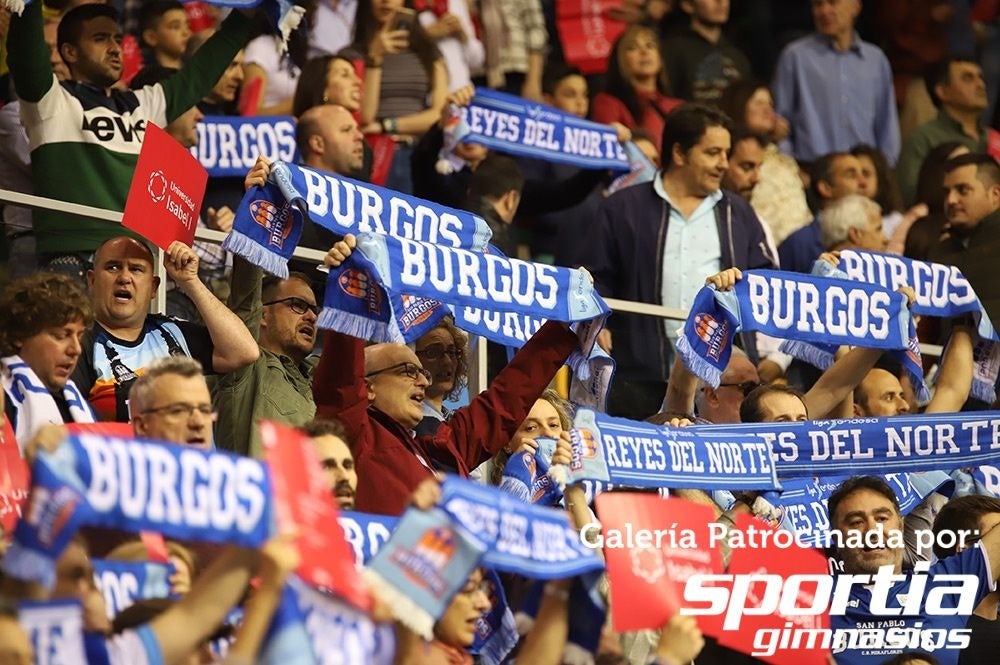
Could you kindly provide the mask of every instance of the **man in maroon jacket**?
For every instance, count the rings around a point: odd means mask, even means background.
[[[402,513],[414,488],[437,470],[453,472],[463,476],[505,446],[578,342],[565,324],[551,321],[543,326],[496,377],[489,388],[442,423],[433,436],[415,437],[413,429],[422,417],[421,403],[430,380],[415,353],[403,344],[380,344],[365,348],[363,340],[333,332],[326,332],[323,353],[314,377],[313,389],[318,417],[340,419],[347,431],[358,474],[356,511],[395,515]],[[349,235],[330,249],[326,262],[335,267],[347,259],[355,245],[355,238]]]

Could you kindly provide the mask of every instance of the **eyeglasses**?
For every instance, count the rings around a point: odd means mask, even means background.
[[[312,312],[315,316],[319,315],[321,309],[318,305],[314,305],[298,297],[289,297],[262,303],[263,307],[278,304],[286,304],[294,313],[302,315],[308,311]]]
[[[386,372],[394,371],[399,374],[404,375],[415,381],[422,375],[428,383],[433,383],[432,375],[429,371],[409,362],[404,362],[379,370],[366,374],[366,379]]]
[[[449,357],[453,360],[457,361],[460,355],[459,349],[454,346],[446,346],[443,344],[433,344],[421,350],[417,350],[416,354],[422,358],[431,361],[438,361],[445,357]]]
[[[746,382],[736,383],[721,383],[719,387],[734,387],[740,390],[744,397],[761,385],[759,382],[747,381]]]
[[[212,404],[192,404],[179,402],[159,407],[143,410],[140,415],[161,414],[166,418],[175,420],[183,418],[190,418],[195,411],[208,418],[214,421],[218,414],[213,409]]]

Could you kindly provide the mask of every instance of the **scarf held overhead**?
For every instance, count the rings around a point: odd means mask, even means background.
[[[793,338],[807,342],[834,345],[858,345],[889,350],[908,350],[910,340],[911,320],[904,296],[875,285],[776,271],[746,271],[731,291],[720,292],[711,286],[703,287],[696,296],[677,346],[682,359],[691,372],[714,387],[719,385],[722,373],[730,361],[733,337],[739,332],[756,331],[781,339]]]
[[[196,125],[198,143],[189,149],[191,153],[205,169],[210,177],[243,177],[255,164],[259,155],[265,157],[270,161],[297,162],[299,158],[295,137],[296,131],[296,120],[290,116],[263,116],[251,117],[229,116],[208,116]]]

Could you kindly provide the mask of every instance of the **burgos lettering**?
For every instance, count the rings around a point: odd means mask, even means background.
[[[266,121],[232,122],[230,118],[219,119],[208,118],[197,125],[198,143],[190,151],[208,171],[231,171],[244,172],[252,167],[259,155],[274,161],[294,162],[296,153],[295,124],[291,118],[277,118]]]

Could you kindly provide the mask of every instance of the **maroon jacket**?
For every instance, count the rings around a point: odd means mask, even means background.
[[[429,462],[434,460],[464,476],[505,446],[576,345],[576,336],[560,323],[550,321],[540,329],[514,358],[496,377],[488,389],[471,400],[469,406],[456,410],[449,421],[442,423],[434,435],[415,438],[411,431],[369,405],[364,377],[364,343],[359,339],[338,333],[326,332],[322,356],[315,373],[313,387],[318,417],[339,419],[346,428],[359,479],[356,497],[356,509],[363,512],[398,515],[405,509],[412,490],[432,472],[416,455]]]

